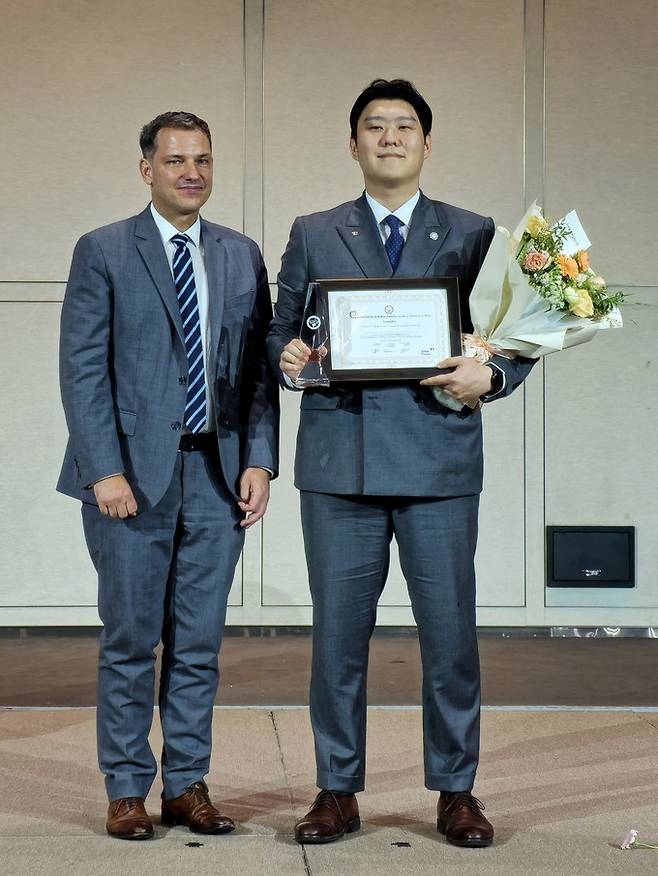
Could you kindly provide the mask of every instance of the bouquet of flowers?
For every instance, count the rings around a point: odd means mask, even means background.
[[[578,318],[589,318],[596,322],[615,313],[615,319],[619,319],[618,307],[623,301],[625,295],[621,292],[609,294],[604,279],[591,268],[587,248],[577,249],[580,244],[590,245],[584,234],[576,213],[572,213],[551,227],[543,217],[534,203],[521,237],[517,260],[530,285],[548,304],[549,310],[569,313]]]
[[[464,355],[477,357],[483,364],[496,354],[512,359],[517,355],[536,358],[591,340],[598,331],[623,325],[619,309],[625,293],[609,291],[603,278],[591,268],[587,251],[591,245],[574,210],[551,227],[534,202],[513,233],[502,227],[498,227],[468,300],[474,332],[463,336]],[[455,410],[461,410],[461,404],[437,387],[433,392],[441,403]]]

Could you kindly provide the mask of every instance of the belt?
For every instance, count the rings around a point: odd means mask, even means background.
[[[183,434],[180,439],[179,450],[184,452],[205,450],[217,448],[217,432],[201,432],[195,434],[191,433]]]

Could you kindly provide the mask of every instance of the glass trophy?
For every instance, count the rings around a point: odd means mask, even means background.
[[[323,360],[327,353],[328,343],[328,317],[326,304],[320,293],[320,283],[310,282],[308,286],[302,321],[299,336],[301,341],[308,346],[311,352],[309,360],[293,383],[299,388],[314,387],[325,387],[330,385],[330,381],[323,367]]]

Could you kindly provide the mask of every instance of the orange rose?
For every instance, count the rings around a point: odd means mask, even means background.
[[[568,278],[575,279],[579,273],[579,267],[577,261],[570,257],[563,255],[557,255],[556,260],[560,267],[562,275]]]
[[[576,260],[581,271],[587,271],[590,267],[590,262],[588,252],[584,250],[580,250],[576,255]]]
[[[523,265],[526,271],[535,272],[539,271],[545,268],[549,263],[551,261],[550,256],[547,252],[531,250],[526,254]]]

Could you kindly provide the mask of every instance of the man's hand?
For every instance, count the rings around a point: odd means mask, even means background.
[[[94,493],[101,513],[110,517],[123,519],[137,515],[137,504],[130,486],[124,475],[120,474],[108,477],[98,481],[93,486]]]
[[[240,525],[244,528],[249,528],[264,516],[269,499],[270,488],[269,484],[270,476],[266,470],[254,467],[249,467],[243,473],[240,480],[240,492],[241,500],[238,504],[241,510],[246,514]]]
[[[454,368],[451,373],[438,375],[422,380],[421,385],[440,387],[464,405],[474,408],[478,406],[481,396],[490,391],[492,386],[493,374],[491,368],[478,362],[475,358],[459,356],[446,359],[438,363],[437,368]]]
[[[284,348],[281,355],[279,364],[282,372],[288,376],[291,380],[295,380],[309,360],[311,352],[310,348],[299,339],[293,339]]]

